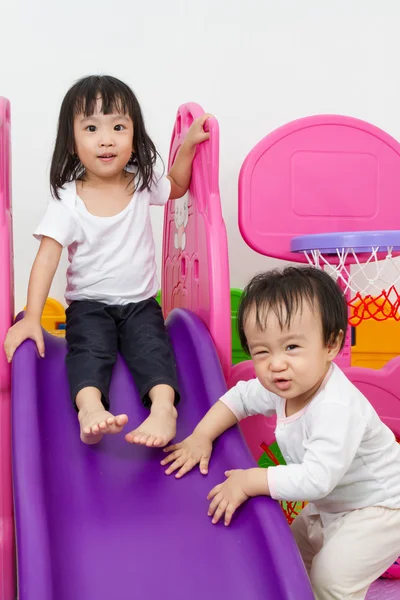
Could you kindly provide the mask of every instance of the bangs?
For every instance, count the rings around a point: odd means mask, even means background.
[[[275,314],[281,329],[289,328],[295,315],[303,312],[304,306],[308,305],[311,309],[322,322],[323,337],[325,345],[329,344],[331,340],[336,340],[341,331],[343,335],[341,344],[343,348],[348,320],[348,311],[345,296],[337,284],[328,273],[313,267],[286,267],[282,271],[277,269],[256,275],[245,288],[239,305],[237,317],[239,336],[243,349],[249,354],[247,341],[244,329],[246,321],[250,315],[254,315],[256,327],[262,331],[266,328],[269,314]]]
[[[86,117],[92,116],[96,110],[98,100],[101,99],[101,110],[102,114],[106,115],[114,113],[128,114],[133,121],[133,110],[132,93],[129,88],[114,78],[108,77],[89,77],[83,81],[77,87],[72,109],[74,116],[82,114]]]
[[[311,285],[310,288],[306,288],[302,290],[294,289],[289,287],[277,288],[272,288],[269,295],[265,297],[256,296],[253,305],[248,305],[245,310],[243,316],[244,321],[246,321],[253,307],[255,311],[255,320],[257,328],[262,331],[266,329],[269,314],[272,312],[277,319],[281,330],[290,328],[292,319],[296,315],[303,312],[304,301],[308,304],[311,310],[315,310],[315,292]]]

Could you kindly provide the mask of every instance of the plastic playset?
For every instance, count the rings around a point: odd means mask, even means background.
[[[284,505],[284,510],[271,498],[255,498],[242,508],[229,529],[207,522],[207,494],[229,468],[272,465],[283,460],[274,440],[274,419],[252,417],[233,429],[216,441],[211,471],[207,478],[194,471],[178,482],[164,474],[159,464],[160,452],[126,444],[121,436],[106,436],[98,446],[85,446],[79,441],[77,417],[71,409],[65,370],[64,309],[53,299],[47,303],[41,322],[45,330],[46,358],[39,359],[34,343],[27,340],[16,352],[11,369],[0,352],[0,517],[3,529],[0,542],[0,600],[15,600],[29,600],[130,599],[143,591],[150,600],[164,596],[178,600],[222,597],[240,600],[312,600],[313,594],[288,525],[303,505]],[[400,216],[393,210],[400,186],[400,144],[378,128],[356,119],[330,115],[309,117],[285,125],[262,139],[245,159],[239,178],[239,228],[247,244],[262,255],[329,268],[348,296],[350,324],[355,321],[338,362],[351,380],[361,389],[396,436],[400,438],[400,360],[396,337],[398,322],[396,275],[381,288],[383,265],[391,262],[400,249]],[[210,140],[197,148],[190,190],[183,200],[169,202],[165,208],[161,292],[160,298],[176,357],[182,397],[177,439],[187,435],[211,405],[235,382],[255,376],[251,363],[240,351],[235,333],[236,311],[240,290],[230,290],[227,236],[221,210],[219,187],[219,130],[217,120],[209,119]],[[0,340],[14,319],[10,163],[10,103],[0,97]],[[112,379],[111,398],[115,411],[128,413],[131,423],[140,422],[145,413],[124,362],[119,358]],[[204,113],[201,107],[194,103],[180,106],[171,139],[170,165],[193,119]],[[368,599],[400,598],[399,564],[395,566],[369,590]],[[367,288],[353,273],[368,262]],[[375,348],[377,328],[384,328],[388,343]]]

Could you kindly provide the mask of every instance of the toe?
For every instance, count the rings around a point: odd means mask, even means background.
[[[124,414],[120,415],[119,414],[116,418],[116,423],[121,427],[125,425],[128,421],[128,416]]]
[[[133,443],[135,443],[139,444],[141,440],[143,434],[139,431],[133,431],[129,434]]]

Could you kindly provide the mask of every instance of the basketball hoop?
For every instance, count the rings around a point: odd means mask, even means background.
[[[393,259],[400,254],[400,231],[388,231],[344,232],[299,236],[292,239],[291,252],[303,252],[309,264],[317,268],[324,269],[335,279],[345,294],[347,303],[349,307],[349,324],[355,326],[368,319],[383,321],[392,318],[400,322],[400,295],[396,287],[400,281],[400,264]]]

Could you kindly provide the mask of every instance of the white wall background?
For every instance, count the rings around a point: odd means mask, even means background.
[[[231,286],[243,286],[253,273],[271,265],[271,261],[252,252],[241,239],[237,224],[237,177],[243,160],[250,149],[268,132],[290,120],[310,114],[332,112],[351,115],[370,121],[400,139],[400,0],[206,0],[194,2],[180,0],[121,0],[114,2],[103,0],[0,0],[0,94],[11,99],[13,126],[13,189],[15,256],[16,310],[24,305],[29,272],[37,247],[31,233],[44,211],[48,197],[48,173],[60,102],[68,88],[78,77],[94,73],[108,73],[125,80],[134,89],[142,105],[149,131],[166,161],[171,130],[178,104],[194,100],[218,117],[221,133],[220,186],[230,248]],[[66,268],[60,268],[51,291],[53,297],[62,301]],[[162,239],[162,209],[152,215],[159,259]]]

